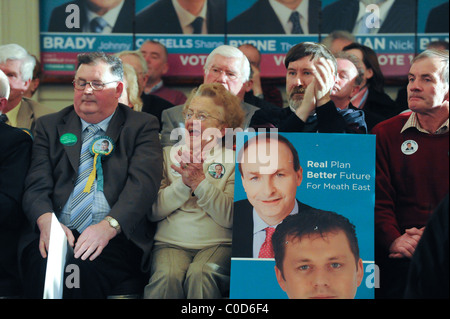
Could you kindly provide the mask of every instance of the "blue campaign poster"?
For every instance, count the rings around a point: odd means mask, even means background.
[[[360,299],[374,299],[374,293],[376,265],[374,263],[374,213],[375,191],[375,135],[345,134],[289,133],[277,133],[288,139],[298,152],[303,177],[300,185],[297,189],[296,196],[297,200],[315,208],[336,212],[346,217],[355,227],[361,258],[363,262],[364,276],[361,284],[358,288],[355,298]],[[235,247],[244,244],[233,240],[233,251],[231,269],[230,299],[284,299],[288,297],[278,284],[274,269],[275,263],[274,259],[258,259],[248,255],[248,258],[236,257]],[[236,167],[235,194],[235,203],[247,198],[238,167]],[[252,132],[237,134],[236,151],[237,156],[245,142],[259,133]],[[243,213],[234,209],[235,222],[238,214]],[[235,225],[233,231],[237,229],[243,229]],[[236,161],[238,166],[239,157]]]

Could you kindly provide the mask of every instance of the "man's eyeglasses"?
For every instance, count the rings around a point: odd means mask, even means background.
[[[222,70],[222,69],[212,66],[211,68],[210,66],[209,72],[218,78],[223,72],[228,79],[233,81],[238,79],[239,78],[239,74],[234,72]]]
[[[88,81],[79,79],[75,79],[72,83],[73,83],[75,89],[80,90],[84,90],[87,84],[89,84],[93,90],[99,91],[104,89],[106,85],[111,83],[118,82],[118,80],[112,81],[105,83],[104,83],[101,81],[93,80],[95,81]]]
[[[223,121],[219,119],[208,114],[208,113],[200,111],[201,112],[193,112],[192,110],[188,110],[183,112],[183,116],[185,120],[189,120],[193,118],[194,117],[198,120],[203,122],[209,118],[213,118],[221,122]]]

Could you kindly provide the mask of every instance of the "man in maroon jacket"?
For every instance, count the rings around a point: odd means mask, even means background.
[[[380,288],[376,290],[376,298],[402,298],[404,290],[409,264],[431,213],[448,192],[449,183],[449,90],[448,51],[426,50],[413,60],[408,76],[408,104],[411,112],[402,113],[377,125],[372,132],[377,135],[377,163],[375,221],[376,262],[380,269]]]

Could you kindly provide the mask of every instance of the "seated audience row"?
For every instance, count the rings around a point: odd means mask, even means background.
[[[369,96],[384,95],[373,54],[360,45],[350,44],[334,56],[323,44],[304,42],[293,47],[286,55],[286,90],[289,106],[284,108],[271,104],[252,105],[245,102],[245,94],[252,90],[252,79],[258,69],[252,67],[243,50],[223,44],[212,51],[205,62],[203,83],[185,101],[174,106],[160,97],[145,99],[149,73],[143,50],[119,53],[115,56],[96,52],[79,55],[74,82],[73,105],[56,112],[39,105],[30,106],[33,111],[29,123],[20,122],[29,99],[21,97],[30,85],[34,64],[28,53],[17,45],[0,45],[0,93],[1,129],[8,138],[0,140],[5,151],[1,164],[2,233],[9,234],[16,244],[2,263],[2,294],[12,296],[22,295],[28,298],[42,298],[52,216],[56,215],[74,253],[67,262],[80,268],[80,289],[64,288],[64,298],[104,298],[131,289],[125,288],[132,282],[133,292],[143,293],[145,298],[218,298],[227,296],[229,286],[234,184],[234,162],[224,158],[234,159],[234,140],[224,129],[275,128],[283,132],[372,133],[377,135],[377,162],[375,222],[376,262],[383,265],[382,281],[383,289],[378,291],[381,298],[402,297],[405,290],[409,264],[431,213],[448,192],[448,51],[428,50],[414,58],[408,78],[408,112],[386,102],[377,107]],[[27,134],[6,124],[30,130]],[[150,48],[160,46],[149,41]],[[20,269],[21,273],[12,273],[11,269]],[[14,183],[7,177],[14,173]],[[213,132],[203,139],[205,132]]]

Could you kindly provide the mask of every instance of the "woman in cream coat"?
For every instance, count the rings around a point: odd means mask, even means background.
[[[220,298],[227,295],[229,287],[235,168],[233,148],[228,148],[230,135],[225,136],[226,128],[235,129],[241,126],[244,118],[239,99],[228,91],[220,84],[203,84],[191,93],[184,107],[185,129],[185,140],[171,147],[164,147],[164,173],[157,200],[153,206],[151,220],[157,222],[150,280],[145,289],[144,298]]]

